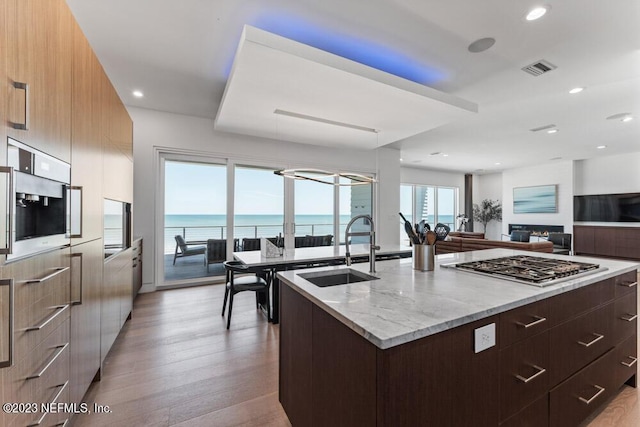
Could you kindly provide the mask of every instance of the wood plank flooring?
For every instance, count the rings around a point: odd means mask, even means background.
[[[94,403],[110,406],[111,413],[78,415],[73,425],[77,427],[94,426],[126,427],[135,426],[163,427],[170,426],[190,427],[217,426],[291,426],[278,400],[278,327],[267,323],[264,317],[255,308],[254,294],[250,292],[237,294],[230,330],[226,331],[224,319],[220,314],[224,289],[221,284],[141,294],[135,301],[132,319],[128,321],[106,359],[101,381],[93,384],[84,399],[92,408]],[[625,386],[599,413],[583,424],[589,427],[640,427],[639,390]]]

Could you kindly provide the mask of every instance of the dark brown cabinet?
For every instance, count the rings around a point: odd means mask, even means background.
[[[590,226],[574,225],[574,253],[577,255],[588,255],[635,260],[640,260],[640,228],[636,227],[600,226]]]
[[[637,362],[636,322],[632,308],[637,306],[637,293],[629,281],[636,272],[630,272],[487,318],[387,349],[379,349],[283,282],[281,289],[280,359],[280,401],[293,425],[318,425],[391,426],[402,425],[443,426],[576,426],[626,383],[635,385]],[[498,344],[478,353],[474,351],[474,330],[495,322]]]

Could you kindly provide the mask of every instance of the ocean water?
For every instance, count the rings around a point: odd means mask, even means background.
[[[226,215],[165,215],[164,253],[173,253],[175,249],[175,234],[181,234],[189,241],[202,241],[212,238],[227,238]],[[236,215],[235,220],[234,238],[274,237],[283,232],[282,224],[284,220],[282,215]],[[333,234],[333,215],[295,215],[296,235],[320,235]],[[121,217],[105,215],[105,238],[114,243],[118,241],[121,235]],[[454,216],[439,216],[439,221],[449,225],[454,231],[459,224],[454,223]],[[340,215],[340,234],[342,235],[351,217],[350,215]],[[404,229],[400,218],[398,218],[399,231],[404,239]],[[433,227],[435,221],[431,216],[425,220]],[[411,221],[410,217],[406,218]]]

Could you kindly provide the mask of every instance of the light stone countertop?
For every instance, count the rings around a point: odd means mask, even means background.
[[[435,271],[423,272],[413,270],[411,258],[377,262],[375,276],[381,279],[350,284],[320,288],[297,274],[347,268],[343,266],[327,267],[279,272],[278,277],[312,302],[381,349],[393,347],[527,304],[601,281],[640,268],[638,263],[597,258],[526,252],[506,249],[487,250],[440,255],[436,257]],[[607,270],[561,282],[543,288],[439,266],[443,264],[509,256],[519,254],[578,261],[598,264]],[[350,267],[368,274],[369,263],[358,263]]]

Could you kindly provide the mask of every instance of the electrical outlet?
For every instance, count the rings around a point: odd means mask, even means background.
[[[496,331],[495,322],[474,330],[475,332],[475,353],[478,353],[496,345]]]

